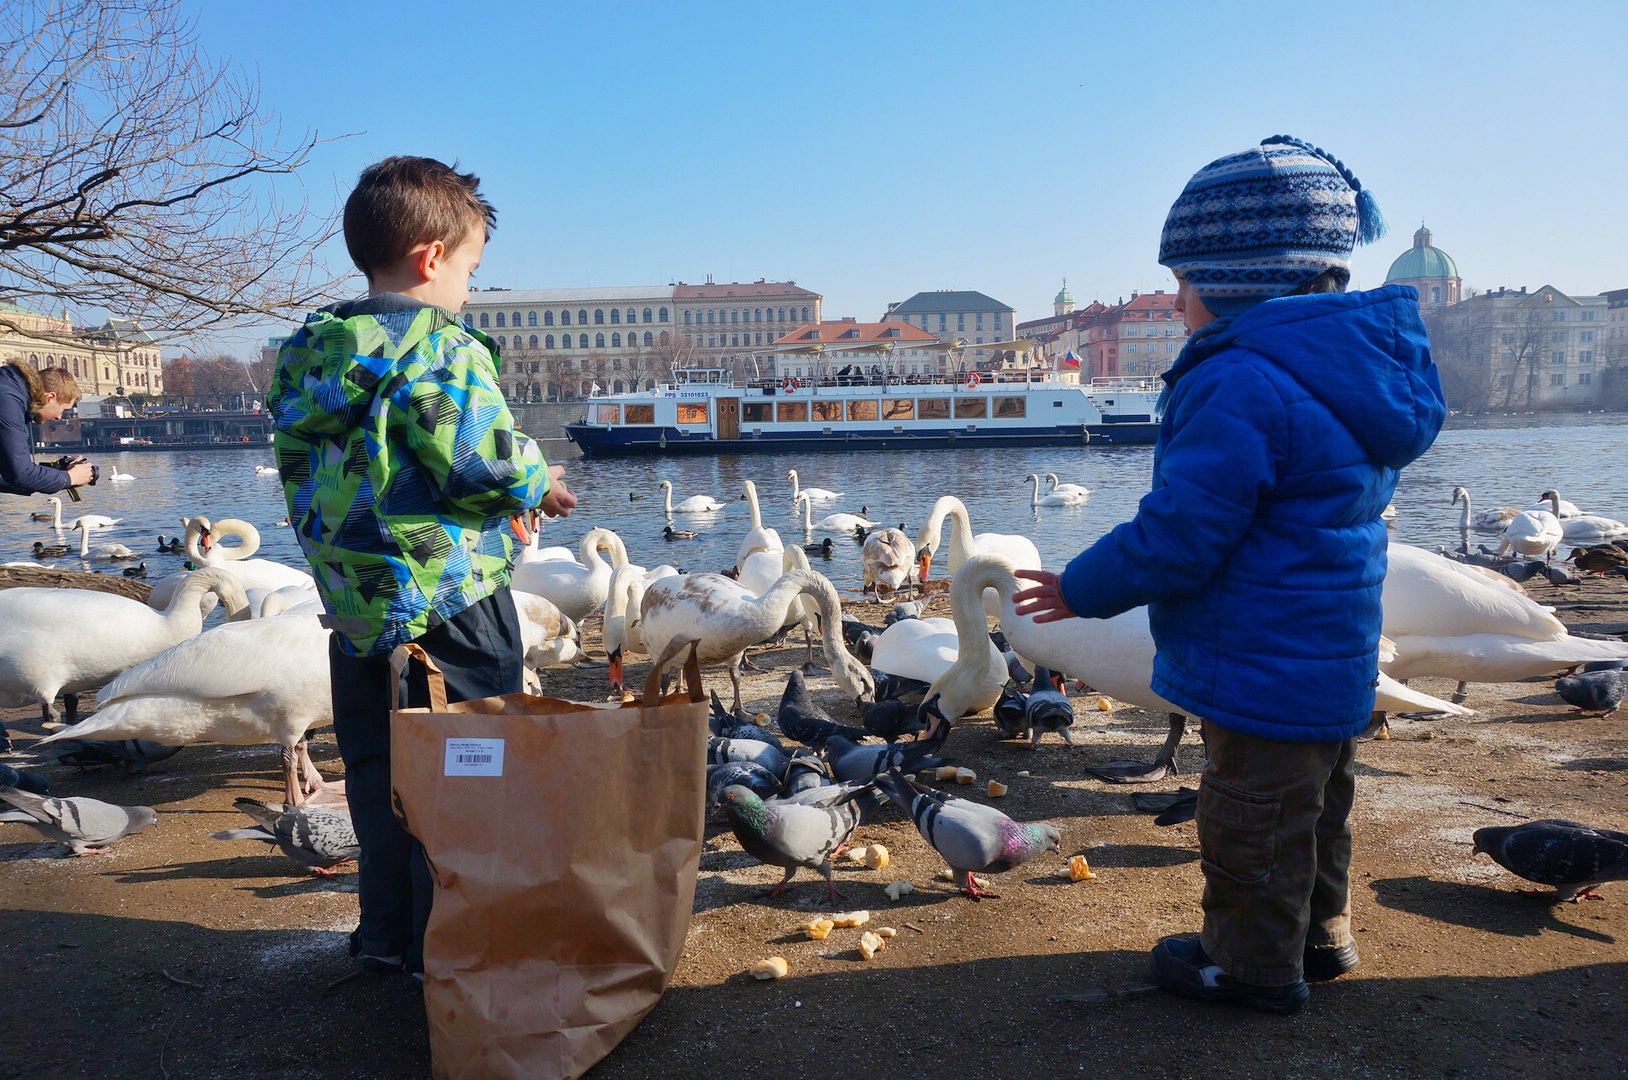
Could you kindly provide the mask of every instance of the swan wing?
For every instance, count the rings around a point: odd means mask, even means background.
[[[1524,596],[1490,582],[1477,573],[1432,552],[1400,543],[1388,546],[1388,567],[1383,590],[1384,633],[1399,643],[1402,637],[1448,637],[1478,634],[1496,634],[1518,639],[1543,640],[1565,634],[1565,628],[1550,610]]]
[[[317,615],[290,615],[225,624],[186,639],[118,676],[98,694],[98,704],[104,707],[121,699],[155,695],[179,695],[199,699],[222,699],[274,693],[329,684],[327,654],[329,635]]]

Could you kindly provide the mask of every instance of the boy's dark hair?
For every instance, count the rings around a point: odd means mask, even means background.
[[[439,240],[451,251],[464,242],[477,227],[484,227],[487,236],[495,226],[496,210],[479,192],[479,178],[429,157],[391,156],[364,169],[343,210],[343,231],[348,252],[358,269],[371,280],[376,272],[396,264],[417,246]]]
[[[1350,279],[1350,270],[1344,267],[1331,267],[1287,295],[1303,295],[1346,292]]]

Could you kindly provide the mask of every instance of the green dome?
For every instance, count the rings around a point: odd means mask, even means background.
[[[1414,247],[1404,253],[1393,262],[1386,276],[1386,282],[1438,278],[1456,278],[1460,276],[1453,258],[1431,244],[1431,233],[1422,227],[1414,235]]]
[[[1075,301],[1067,289],[1065,282],[1063,287],[1054,299],[1054,304],[1073,304]]]

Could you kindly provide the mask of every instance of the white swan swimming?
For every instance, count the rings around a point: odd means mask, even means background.
[[[865,667],[846,650],[841,637],[841,605],[834,588],[824,576],[809,570],[789,570],[763,595],[755,598],[737,582],[718,574],[689,574],[649,582],[641,607],[645,644],[661,670],[671,670],[684,664],[689,642],[697,643],[696,656],[701,665],[729,662],[736,712],[741,709],[740,670],[744,649],[772,638],[787,622],[798,598],[804,594],[812,598],[820,611],[822,641],[835,678],[845,692],[856,699],[874,696],[874,682]]]
[[[1469,491],[1461,486],[1454,486],[1452,494],[1452,504],[1457,505],[1462,502],[1463,506],[1461,513],[1459,526],[1461,531],[1472,530],[1485,533],[1501,533],[1519,513],[1514,507],[1502,506],[1477,514],[1473,512]]]
[[[127,473],[120,472],[116,466],[113,466],[103,478],[111,482],[125,482],[132,481],[136,479],[134,475]]]
[[[1546,490],[1538,496],[1539,501],[1526,508],[1529,511],[1548,511],[1554,513],[1556,517],[1562,520],[1583,516],[1583,512],[1574,503],[1559,498],[1557,493],[1551,490]]]
[[[800,494],[805,494],[813,501],[821,503],[830,503],[843,496],[845,492],[837,492],[821,487],[800,487],[797,469],[789,469],[787,475],[792,487],[791,499],[794,510]]]
[[[78,558],[88,561],[114,561],[135,559],[139,557],[137,553],[121,543],[108,543],[91,546],[90,540],[93,527],[86,526],[82,519],[75,522],[73,528],[82,533]]]
[[[1052,491],[1043,496],[1040,492],[1041,478],[1035,474],[1030,474],[1025,477],[1025,482],[1032,482],[1031,507],[1073,508],[1086,504],[1088,494],[1057,491],[1055,485]],[[1050,478],[1055,479],[1055,474],[1047,474]]]
[[[213,521],[201,515],[187,519],[183,545],[191,561],[199,568],[219,568],[232,575],[245,590],[253,588],[272,592],[289,586],[316,593],[315,581],[308,572],[272,560],[252,558],[260,546],[260,534],[253,525],[243,520],[230,518]],[[151,607],[163,608],[189,572],[179,571],[157,581],[147,602]],[[235,546],[217,542],[223,537],[238,537],[241,542]]]
[[[58,694],[73,695],[102,686],[115,676],[201,630],[204,616],[218,597],[233,617],[243,617],[248,605],[240,584],[219,570],[196,572],[161,613],[140,602],[106,592],[72,589],[21,588],[0,590],[0,702],[15,705],[37,701],[47,722],[54,718],[52,703]],[[70,698],[67,705],[70,722],[75,718],[78,703]]]
[[[1049,485],[1048,494],[1076,497],[1083,501],[1090,496],[1090,489],[1080,485],[1060,482],[1057,473],[1046,473],[1045,478]]]
[[[41,745],[69,737],[108,740],[143,739],[167,745],[229,744],[234,745],[276,744],[281,747],[286,804],[304,805],[307,785],[300,784],[301,744],[307,730],[332,721],[332,699],[328,657],[329,631],[322,627],[319,615],[287,613],[273,617],[223,625],[179,642],[114,679],[99,693],[97,713],[41,741]],[[197,571],[184,589],[190,590],[201,576],[222,573],[216,569]],[[320,782],[313,769],[306,777],[311,787]]]
[[[113,518],[105,515],[87,514],[74,518],[65,528],[70,529],[77,528],[82,524],[89,529],[109,528],[121,522],[123,518]],[[62,499],[56,496],[49,496],[47,500],[53,506],[49,515],[39,512],[31,513],[31,520],[39,521],[50,520],[54,531],[61,532],[65,529],[62,514]]]
[[[1037,547],[1028,537],[1016,534],[983,533],[973,534],[966,506],[956,496],[941,496],[934,504],[915,541],[918,554],[921,560],[920,576],[923,581],[927,580],[932,560],[940,546],[943,523],[947,517],[952,523],[947,568],[951,576],[974,554],[989,553],[1002,554],[1021,568],[1040,569],[1042,564]]]
[[[1574,513],[1570,515],[1562,513],[1563,508],[1572,505],[1561,500],[1556,490],[1544,491],[1541,498],[1547,500],[1552,512],[1560,520],[1563,542],[1576,545],[1585,545],[1609,542],[1628,535],[1628,523],[1598,515]]]
[[[256,465],[254,469],[255,474],[260,477],[273,477],[280,476],[280,471],[276,466]]]
[[[868,506],[862,506],[860,515],[841,512],[828,515],[816,523],[812,519],[812,501],[804,491],[798,495],[797,501],[803,508],[805,534],[817,530],[832,533],[852,534],[856,528],[872,528],[880,523],[870,520],[864,515],[868,513]]]
[[[579,544],[580,559],[565,559],[530,561],[514,566],[511,577],[511,587],[543,596],[553,603],[565,616],[578,623],[605,602],[613,570],[628,562],[625,545],[614,531],[603,528],[594,528],[584,535]],[[602,549],[610,553],[608,562],[599,555]]]
[[[676,513],[692,514],[717,512],[725,508],[724,504],[706,495],[691,496],[675,504],[673,500],[672,483],[664,479],[658,487],[664,492],[666,515],[671,516]]]

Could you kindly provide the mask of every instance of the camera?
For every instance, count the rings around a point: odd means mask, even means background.
[[[83,461],[83,457],[71,455],[65,455],[45,464],[49,467],[63,471],[67,471],[73,466]],[[71,486],[65,490],[71,502],[77,502],[81,500],[81,496],[77,487]],[[94,486],[99,478],[99,466],[91,465],[91,478],[87,484]]]

